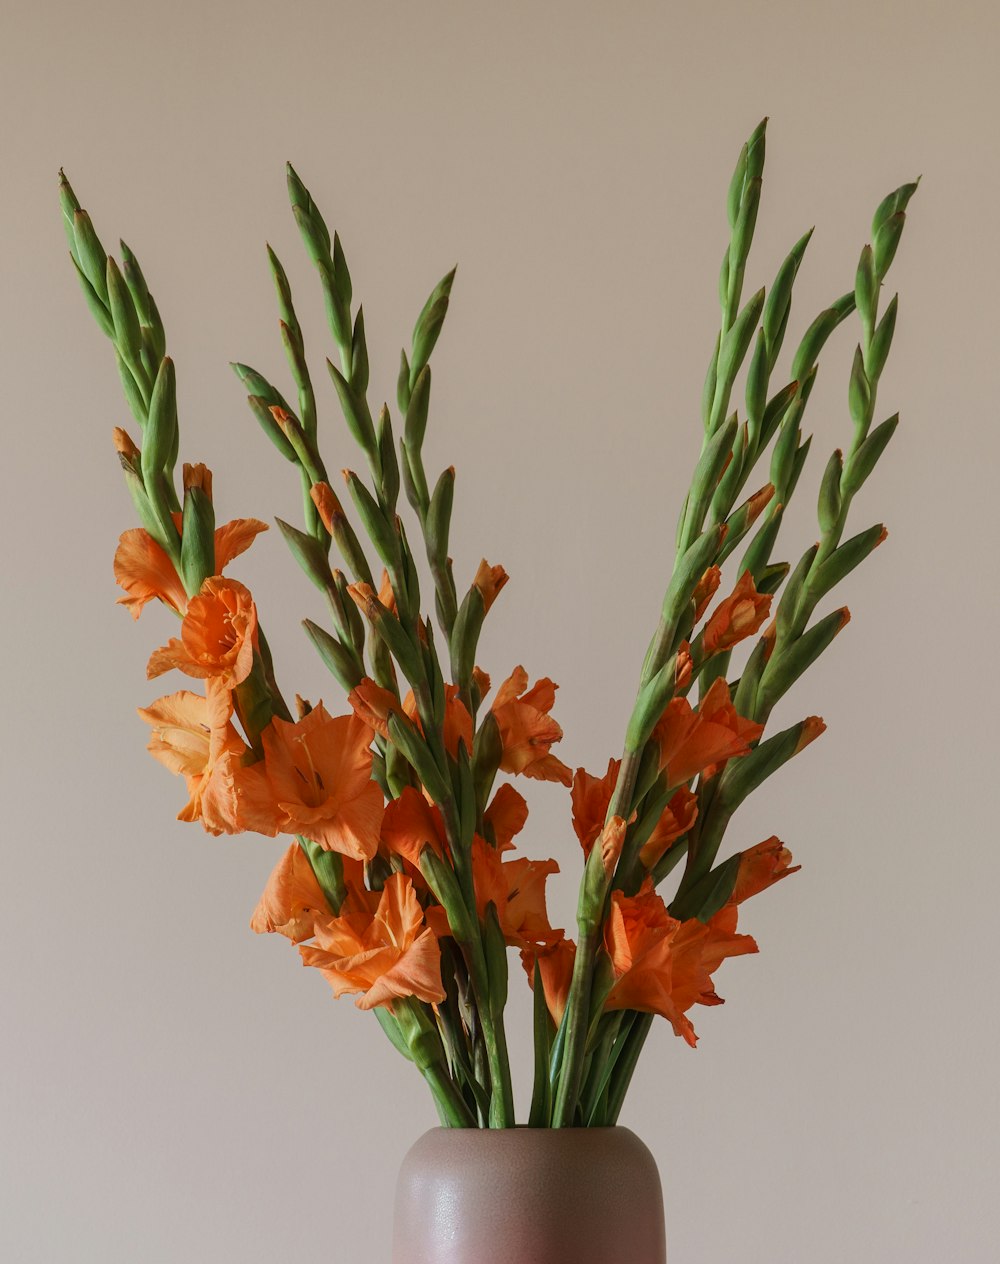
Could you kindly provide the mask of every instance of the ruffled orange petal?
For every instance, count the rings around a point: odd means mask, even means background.
[[[444,856],[446,847],[444,823],[440,810],[427,802],[426,798],[416,789],[408,786],[404,788],[399,797],[386,805],[381,827],[381,840],[390,853],[399,855],[419,868],[420,854],[429,844],[438,856]]]
[[[673,795],[647,841],[640,850],[640,861],[645,868],[652,869],[671,846],[680,838],[687,834],[694,824],[698,813],[698,796],[683,787]]]
[[[562,1021],[571,984],[576,954],[576,942],[564,938],[544,949],[522,949],[521,959],[528,976],[530,986],[534,988],[535,965],[537,964],[547,1006],[554,1025],[558,1028]]]
[[[704,631],[703,646],[706,656],[727,650],[754,633],[763,625],[769,615],[772,599],[771,594],[761,594],[757,592],[751,572],[746,570],[739,580],[732,594],[721,603],[709,620]]]
[[[254,518],[239,518],[231,521],[217,528],[214,534],[215,564],[217,573],[221,573],[232,560],[247,550],[261,532],[268,530],[268,524]]]
[[[356,715],[376,733],[388,740],[388,717],[393,714],[405,714],[402,706],[392,693],[366,677],[349,693],[348,700]]]
[[[484,813],[484,823],[490,829],[497,850],[502,852],[514,847],[513,839],[524,828],[528,815],[528,806],[525,800],[513,786],[504,782],[496,791],[490,804]]]
[[[255,933],[280,933],[297,944],[313,936],[317,915],[330,917],[331,912],[308,859],[301,846],[296,842],[289,846],[271,874],[250,923]]]
[[[121,535],[114,559],[114,573],[116,581],[126,592],[117,602],[129,609],[134,619],[138,619],[144,606],[150,601],[158,599],[180,614],[186,609],[188,598],[183,584],[167,554],[142,527],[126,531]]]
[[[181,639],[173,638],[150,656],[146,675],[150,680],[174,667],[195,678],[214,678],[231,690],[250,674],[257,635],[256,609],[249,591],[237,581],[216,577],[206,579],[198,594],[190,600],[181,627]]]
[[[735,886],[731,898],[732,903],[739,904],[801,869],[799,865],[791,866],[792,854],[775,835],[742,853]]]
[[[583,768],[578,769],[573,778],[571,798],[573,817],[573,826],[584,852],[588,856],[596,840],[600,835],[604,827],[614,788],[617,783],[621,760],[610,758],[606,774],[600,778],[590,774]]]

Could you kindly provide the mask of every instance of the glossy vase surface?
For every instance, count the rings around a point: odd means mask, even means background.
[[[421,1136],[405,1157],[398,1178],[394,1213],[393,1264],[665,1264],[666,1255],[661,1185],[655,1161],[641,1139],[624,1127],[593,1129],[510,1129],[506,1130],[434,1129]]]

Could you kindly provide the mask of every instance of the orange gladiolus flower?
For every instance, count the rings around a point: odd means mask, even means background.
[[[758,631],[768,617],[772,601],[772,595],[757,593],[752,574],[746,570],[739,580],[731,595],[723,601],[713,613],[705,628],[703,646],[706,656],[727,650],[742,640]]]
[[[751,743],[763,733],[763,726],[739,716],[731,703],[728,683],[721,677],[715,680],[695,712],[685,698],[675,698],[667,706],[653,733],[660,747],[660,767],[666,771],[670,786],[680,786],[699,774],[712,775],[726,760],[749,753]]]
[[[446,996],[441,979],[439,942],[424,922],[424,914],[409,877],[396,872],[387,879],[381,894],[353,888],[346,899],[340,917],[316,918],[314,943],[299,946],[304,965],[320,968],[338,998],[346,993],[359,993],[355,1004],[365,1011],[383,1004],[391,1013],[393,1000],[412,996],[429,1004],[444,1001]]]
[[[584,768],[577,769],[573,779],[571,797],[573,826],[584,852],[588,857],[594,843],[603,830],[613,792],[620,770],[620,760],[610,758],[606,774],[601,778],[591,775]]]
[[[123,532],[114,559],[115,580],[126,592],[118,601],[131,611],[133,617],[137,620],[147,602],[158,599],[182,615],[186,609],[188,600],[184,586],[167,554],[142,527]],[[236,519],[215,530],[215,569],[219,575],[230,561],[248,548],[258,533],[268,529],[267,524],[255,519]],[[179,527],[181,515],[175,515]]]
[[[708,1006],[723,1004],[723,999],[716,992],[712,976],[726,958],[759,951],[752,936],[736,933],[737,907],[730,902],[706,923],[692,918],[680,924],[673,941],[672,992],[674,1004],[683,1015],[696,1003]],[[689,1021],[685,1018],[686,1030],[674,1030],[693,1046],[697,1038]]]
[[[574,829],[587,856],[604,829],[607,814],[620,769],[620,760],[611,759],[605,776],[598,778],[579,768],[574,777],[572,796]],[[651,868],[674,842],[688,832],[693,824],[698,810],[697,797],[685,788],[681,788],[672,797],[640,852],[640,859],[645,868]]]
[[[250,675],[257,636],[257,614],[250,591],[237,581],[214,576],[206,579],[198,594],[190,600],[181,625],[181,639],[174,638],[151,655],[147,668],[147,678],[152,679],[175,667],[194,678],[210,678],[226,689],[232,689]]]
[[[695,1003],[720,1004],[710,976],[726,957],[758,950],[751,936],[735,935],[736,906],[728,905],[705,925],[696,919],[682,922],[670,916],[662,899],[656,893],[649,877],[636,896],[628,897],[620,891],[613,892],[611,909],[605,928],[605,944],[616,979],[605,1004],[608,1010],[631,1009],[658,1014],[670,1021],[676,1033],[694,1047],[697,1038],[686,1013]]]
[[[251,831],[271,836],[277,833],[277,810],[262,763],[243,765],[248,749],[231,722],[232,704],[229,692],[211,684],[206,698],[186,690],[161,698],[147,708],[139,708],[139,716],[154,728],[148,746],[150,753],[169,770],[185,777],[190,800],[176,818],[188,822],[201,821],[206,831],[216,835]]]
[[[504,783],[498,788],[484,814],[484,824],[490,828],[497,850],[502,852],[514,848],[513,839],[523,828],[528,816],[528,806],[523,797],[508,783]]]
[[[687,834],[694,824],[698,813],[698,796],[682,786],[672,797],[648,839],[639,852],[641,864],[648,869],[652,869],[672,845],[680,838]]]
[[[267,771],[281,814],[281,832],[301,834],[325,847],[360,860],[372,859],[378,848],[384,808],[382,791],[372,778],[371,730],[356,715],[330,717],[321,702],[309,714],[294,724],[275,717],[263,734]]]
[[[736,881],[730,903],[739,904],[801,869],[799,865],[791,866],[792,854],[775,835],[742,853]]]
[[[502,860],[499,852],[477,836],[472,845],[473,878],[479,919],[484,919],[490,902],[495,905],[499,922],[507,943],[520,948],[551,944],[562,938],[564,931],[552,929],[548,919],[545,902],[545,883],[549,875],[559,872],[559,866],[554,860],[534,861],[524,858]]]
[[[558,1028],[562,1021],[571,984],[576,955],[576,945],[574,941],[563,938],[547,948],[536,949],[532,948],[521,949],[521,962],[528,976],[529,984],[534,990],[535,967],[537,963],[548,1010],[554,1024]]]
[[[572,783],[572,771],[550,752],[550,746],[562,738],[562,729],[549,714],[554,703],[556,686],[547,678],[541,679],[528,691],[528,673],[519,665],[498,690],[492,709],[501,733],[503,755],[500,766],[503,771],[542,780],[557,781],[569,787]]]
[[[313,936],[317,917],[329,918],[332,913],[307,856],[299,843],[295,842],[287,850],[272,872],[250,923],[255,933],[278,933],[283,935],[297,945]]]
[[[447,852],[445,827],[441,811],[433,805],[415,788],[406,786],[397,799],[391,800],[386,806],[381,828],[381,840],[388,852],[400,856],[419,868],[420,854],[428,844],[440,858]]]

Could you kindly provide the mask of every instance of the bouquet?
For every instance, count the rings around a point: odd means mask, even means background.
[[[729,233],[719,280],[721,318],[702,395],[702,447],[679,518],[672,574],[642,668],[621,754],[600,771],[572,770],[553,752],[563,733],[553,714],[556,685],[517,666],[496,686],[477,659],[481,631],[509,578],[502,566],[483,561],[472,578],[456,579],[449,551],[456,470],[430,475],[422,456],[431,403],[431,358],[449,309],[453,270],[430,292],[399,365],[395,422],[387,405],[372,412],[363,308],[355,303],[345,250],[293,168],[287,170],[291,209],[322,289],[334,355],[325,365],[363,471],[343,470],[350,513],[322,457],[318,395],[286,272],[268,247],[292,392],[287,396],[251,366],[234,364],[255,418],[302,487],[302,523],[276,523],[293,556],[329,606],[328,627],[306,620],[305,632],[348,700],[339,707],[284,697],[254,597],[229,571],[267,524],[251,517],[216,525],[211,470],[184,463],[178,487],[179,432],[175,374],[159,312],[134,253],[122,242],[120,261],[108,255],[64,175],[59,188],[72,261],[91,312],[111,344],[136,431],[114,430],[115,445],[139,524],[121,535],[113,570],[134,619],[153,601],[173,616],[174,633],[149,657],[148,679],[179,671],[191,684],[141,707],[152,755],[187,784],[180,818],[216,835],[249,832],[290,839],[251,918],[254,931],[285,936],[339,996],[350,993],[426,1080],[444,1126],[508,1128],[516,1122],[504,1022],[512,947],[533,990],[534,1081],[528,1123],[535,1128],[615,1125],[654,1015],[694,1046],[693,1007],[721,1004],[714,978],[725,959],[758,950],[739,925],[742,905],[798,869],[778,837],[727,853],[726,830],[746,797],[824,732],[818,716],[769,732],[772,710],[849,622],[847,607],[819,611],[829,594],[887,538],[881,523],[848,534],[852,505],[892,438],[899,416],[876,422],[878,385],[893,340],[898,300],[881,301],[915,182],[894,190],[879,205],[851,287],[805,327],[786,372],[779,371],[795,282],[811,233],[794,244],[769,287],[744,298],[744,277],[761,195],[766,119],[743,146],[727,194]],[[818,538],[791,564],[778,548],[783,516],[811,448],[802,426],[824,346],[838,325],[855,315],[859,334],[846,384],[850,437],[826,462],[818,494]],[[544,893],[557,861],[530,859],[518,847],[528,813],[518,777],[561,785],[582,858],[575,940],[549,924]]]

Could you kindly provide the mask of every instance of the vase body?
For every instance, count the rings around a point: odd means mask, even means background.
[[[394,1213],[393,1264],[665,1264],[666,1256],[661,1185],[655,1162],[647,1147],[627,1128],[593,1129],[433,1129],[418,1139],[403,1161],[398,1180]]]

